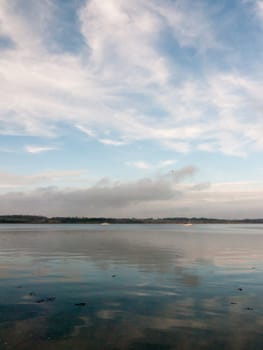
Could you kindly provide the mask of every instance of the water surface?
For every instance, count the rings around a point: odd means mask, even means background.
[[[73,349],[111,350],[124,349],[145,350],[168,349],[211,349],[246,350],[263,348],[263,225],[243,225],[195,225],[188,227],[175,225],[0,225],[0,349],[32,350]]]

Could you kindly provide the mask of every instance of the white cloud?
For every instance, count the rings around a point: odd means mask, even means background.
[[[76,125],[75,127],[87,135],[87,136],[92,137],[96,137],[96,133],[92,130],[84,126],[80,125]]]
[[[159,168],[170,166],[175,164],[176,162],[176,160],[163,160],[165,161],[161,161],[157,166],[157,167],[161,167]]]
[[[45,152],[49,151],[58,150],[58,148],[57,147],[49,146],[40,146],[32,145],[28,145],[26,146],[25,147],[25,151],[29,153],[36,154]]]
[[[135,83],[140,85],[151,82],[161,83],[166,81],[168,76],[168,72],[165,58],[160,56],[153,46],[159,31],[160,22],[158,16],[152,12],[144,1],[136,0],[132,3],[116,0],[109,0],[106,4],[96,0],[92,0],[81,10],[80,15],[82,26],[82,32],[91,51],[91,59],[96,68],[100,70],[102,79],[107,81],[123,79],[125,83],[129,85]],[[136,54],[140,51],[140,55]]]
[[[105,144],[119,146],[132,142],[148,140],[160,143],[165,148],[184,153],[197,149],[241,156],[256,150],[263,151],[262,132],[263,122],[261,93],[263,85],[262,75],[257,72],[249,76],[244,73],[221,71],[217,69],[200,71],[199,74],[189,72],[176,55],[171,56],[161,44],[165,32],[171,34],[169,45],[191,48],[201,65],[204,52],[223,49],[211,12],[201,1],[152,1],[140,0],[130,1],[110,0],[106,2],[90,0],[79,10],[80,29],[87,46],[75,54],[50,52],[47,30],[51,31],[56,6],[54,1],[45,1],[35,4],[33,13],[18,11],[19,2],[1,1],[0,15],[2,32],[16,44],[15,48],[0,52],[0,73],[4,88],[1,93],[0,133],[38,136],[57,137],[61,123],[76,127],[87,135]],[[163,117],[155,116],[151,111],[157,109]],[[227,47],[223,54],[227,56]],[[105,130],[110,131],[106,137]]]
[[[153,170],[155,169],[168,167],[175,164],[177,162],[174,160],[166,160],[156,163],[151,163],[143,161],[136,161],[126,162],[125,164],[129,166],[144,170]]]
[[[152,166],[152,165],[144,161],[135,161],[133,162],[126,162],[126,165],[140,169],[147,170],[151,168]]]
[[[153,2],[152,5],[153,9],[161,16],[165,19],[165,24],[171,28],[176,39],[180,45],[188,47],[194,47],[201,51],[208,49],[218,49],[222,47],[216,35],[215,28],[211,19],[212,15],[212,10],[209,14],[209,7],[206,7],[205,3],[200,1],[193,1],[186,0],[182,1],[178,1],[174,3],[168,1],[164,6],[163,3]]]
[[[125,145],[127,143],[123,141],[109,139],[103,138],[104,139],[99,139],[99,143],[100,142],[106,145],[119,146]]]

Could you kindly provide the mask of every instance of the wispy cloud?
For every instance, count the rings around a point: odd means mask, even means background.
[[[159,164],[156,166],[161,168],[173,165],[176,163],[176,160],[165,160],[163,161],[159,162],[161,163],[157,163]]]
[[[174,160],[165,160],[157,163],[151,163],[143,161],[136,161],[126,162],[125,164],[131,167],[132,167],[144,170],[153,170],[155,169],[168,167],[173,165],[177,162]]]
[[[126,162],[126,165],[140,169],[147,170],[153,167],[152,166],[152,165],[144,161],[135,161],[133,162]]]
[[[212,13],[204,2],[200,1],[193,1],[185,0],[172,3],[166,2],[164,6],[162,3],[154,2],[151,5],[155,12],[159,14],[164,21],[164,24],[171,28],[175,38],[181,46],[195,48],[199,51],[210,49],[220,49],[222,47],[216,33],[216,29],[212,20]]]
[[[29,153],[36,154],[45,152],[50,151],[58,150],[59,149],[58,147],[50,146],[40,146],[32,145],[28,145],[26,146],[25,147],[25,151]]]
[[[127,142],[117,140],[102,138],[103,139],[99,139],[99,143],[100,142],[106,145],[119,146],[125,145],[126,143]]]
[[[5,87],[1,94],[1,134],[58,137],[60,124],[76,127],[87,135],[105,144],[118,146],[139,141],[152,141],[177,152],[186,153],[198,149],[240,156],[256,150],[263,151],[262,133],[262,109],[261,94],[263,83],[262,75],[258,69],[249,69],[248,65],[239,71],[231,68],[235,66],[229,44],[224,38],[223,23],[219,29],[214,15],[218,10],[218,6],[200,1],[152,1],[140,0],[128,1],[110,0],[103,2],[96,0],[87,1],[77,12],[79,23],[78,31],[83,40],[83,46],[75,52],[55,51],[50,35],[56,24],[57,3],[52,1],[31,2],[28,11],[23,10],[20,3],[2,0],[0,9],[1,29],[4,35],[14,43],[13,47],[1,51],[0,62],[0,72]],[[162,38],[169,38],[169,43],[162,42]],[[222,69],[221,59],[227,62]],[[109,135],[105,136],[105,129],[109,130]],[[259,0],[258,8],[263,4]],[[159,115],[151,112],[158,111]]]
[[[76,125],[75,127],[87,135],[87,136],[92,137],[96,137],[96,133],[92,130],[91,129],[86,127],[82,125]]]

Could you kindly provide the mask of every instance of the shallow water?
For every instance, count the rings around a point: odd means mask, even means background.
[[[195,225],[188,227],[175,225],[0,225],[0,349],[33,350],[85,349],[102,350],[132,349],[136,350],[191,349],[225,349],[232,350],[263,349],[263,225]]]

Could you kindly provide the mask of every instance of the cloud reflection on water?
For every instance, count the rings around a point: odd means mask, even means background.
[[[8,232],[0,228],[0,259],[2,267],[0,298],[0,339],[8,340],[10,349],[25,350],[36,348],[40,350],[65,349],[137,349],[220,349],[224,347],[231,350],[260,349],[263,342],[262,328],[263,320],[263,309],[261,301],[261,280],[263,236],[247,227],[247,234],[237,228],[210,225],[194,227],[187,231],[180,226],[128,226],[122,225],[102,229],[97,226],[82,228],[47,227]],[[53,295],[57,297],[55,302],[36,304],[35,298]],[[76,302],[87,302],[85,307],[75,307]],[[27,294],[33,290],[37,296],[30,298]],[[23,281],[23,289],[14,288]],[[248,268],[253,265],[257,266],[255,270]],[[242,284],[242,292],[237,289]]]

